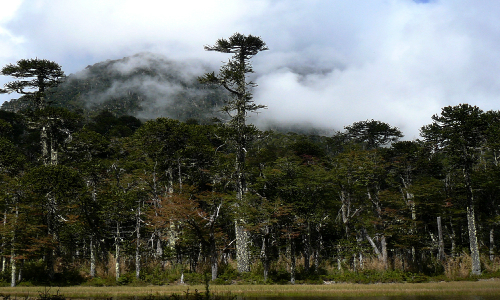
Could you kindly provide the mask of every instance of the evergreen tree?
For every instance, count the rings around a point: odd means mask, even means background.
[[[473,168],[478,161],[481,147],[484,145],[487,123],[485,120],[483,111],[477,107],[466,104],[461,104],[457,106],[448,106],[442,109],[441,115],[434,115],[432,124],[424,126],[421,130],[421,134],[427,142],[431,143],[435,146],[436,150],[444,152],[453,164],[455,169],[461,170],[463,177],[465,189],[468,229],[471,255],[472,257],[472,275],[481,275],[481,268],[479,254],[479,247],[477,237],[477,230],[475,208],[476,204],[474,188],[472,184],[472,178]]]
[[[253,126],[247,126],[246,121],[249,112],[253,112],[266,107],[263,105],[255,104],[252,98],[251,88],[256,87],[255,83],[247,80],[247,74],[253,73],[253,69],[250,63],[250,59],[255,55],[262,51],[268,50],[266,44],[258,37],[250,35],[246,36],[239,33],[235,33],[228,39],[219,39],[214,46],[205,46],[205,50],[233,54],[232,58],[224,65],[221,68],[217,76],[214,72],[206,74],[200,78],[200,82],[213,84],[221,86],[231,93],[232,98],[227,101],[226,106],[222,109],[231,117],[228,126],[232,133],[232,139],[235,143],[236,151],[235,178],[236,176],[236,195],[238,202],[242,202],[247,189],[246,182],[245,160],[246,150],[249,140],[251,140],[254,130]],[[245,220],[241,219],[236,219],[235,224],[238,271],[247,273],[250,269],[250,237],[248,233],[244,228]]]
[[[64,77],[64,73],[61,69],[61,66],[54,62],[44,59],[34,58],[36,59],[21,59],[15,64],[9,64],[1,69],[0,74],[13,77],[19,80],[6,83],[5,85],[5,89],[0,89],[0,93],[10,93],[15,92],[26,96],[27,99],[35,109],[40,110],[46,107],[46,103],[45,98],[47,90],[60,84]]]

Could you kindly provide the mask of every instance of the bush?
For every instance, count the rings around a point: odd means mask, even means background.
[[[99,277],[95,277],[82,284],[82,285],[87,286],[94,286],[98,287],[107,286],[115,286],[117,285],[116,281],[114,277],[109,277],[103,278]]]

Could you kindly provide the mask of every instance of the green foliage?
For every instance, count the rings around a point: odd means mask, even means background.
[[[108,110],[104,110],[92,118],[91,122],[86,126],[87,129],[98,133],[109,138],[112,137],[126,137],[132,135],[141,125],[141,121],[133,116],[122,116],[118,117]]]
[[[0,136],[0,174],[6,174],[13,175],[20,172],[23,168],[25,163],[25,159],[21,153],[20,153],[19,149],[8,140]]]
[[[227,94],[219,90],[204,87],[196,81],[196,74],[192,70],[207,69],[198,62],[189,61],[179,62],[169,60],[161,56],[150,53],[141,53],[136,55],[116,60],[109,60],[92,65],[81,71],[66,77],[63,83],[48,90],[46,94],[46,100],[54,106],[67,108],[73,110],[81,110],[92,116],[104,110],[108,110],[117,116],[124,116],[141,114],[148,117],[167,116],[181,120],[186,120],[190,118],[198,120],[202,123],[208,123],[211,118],[221,116],[218,107],[222,106]],[[5,102],[1,107],[7,110],[18,111],[24,106],[20,99]]]
[[[346,134],[347,138],[355,142],[363,145],[363,148],[368,150],[380,147],[389,143],[397,141],[399,138],[403,137],[402,132],[396,127],[392,127],[386,123],[374,120],[369,120],[365,121],[356,122],[349,126],[345,126]]]
[[[260,131],[254,126],[246,124],[246,113],[262,107],[253,105],[251,91],[254,85],[245,76],[252,71],[249,58],[267,48],[259,38],[236,34],[227,40],[221,40],[206,49],[234,55],[217,73],[210,73],[201,79],[220,86],[233,96],[225,103],[230,122],[210,126],[196,120],[184,123],[173,118],[160,118],[144,122],[111,108],[98,112],[69,111],[59,107],[47,107],[19,114],[0,111],[0,235],[2,243],[1,256],[14,258],[24,278],[20,285],[56,283],[62,285],[78,284],[83,280],[80,272],[89,271],[90,248],[97,262],[97,277],[87,281],[86,285],[160,285],[178,282],[183,272],[186,283],[206,284],[211,265],[217,258],[218,276],[212,284],[284,284],[290,281],[293,256],[296,283],[320,284],[324,281],[369,282],[422,282],[431,277],[444,279],[447,263],[436,259],[437,216],[442,219],[446,255],[453,255],[469,248],[465,204],[473,193],[478,215],[476,219],[482,254],[486,255],[490,230],[498,236],[499,206],[499,112],[485,112],[468,105],[444,108],[440,116],[434,116],[432,124],[422,129],[424,141],[397,141],[401,136],[399,129],[379,121],[358,122],[332,137]],[[238,273],[234,267],[235,247],[235,220],[251,234],[251,271]],[[106,71],[128,81],[128,75],[111,71],[116,62],[88,68],[103,76],[98,79],[88,77],[64,86],[65,92],[77,97],[79,84],[101,91],[114,80],[104,77]],[[116,281],[113,268],[116,245],[120,247],[121,276]],[[0,284],[10,284],[9,259]],[[371,257],[365,267],[358,265],[358,257]],[[339,258],[342,270],[328,272]],[[139,107],[135,99],[121,108]],[[490,266],[488,276],[497,276],[496,268]],[[140,267],[139,280],[132,270]],[[130,90],[129,100],[139,95]],[[383,261],[383,250],[387,253],[387,265]]]
[[[417,274],[395,270],[382,271],[370,270],[362,270],[364,271],[354,272],[346,271],[341,273],[331,274],[333,275],[322,276],[323,280],[330,281],[340,282],[357,283],[367,284],[372,283],[387,283],[406,282],[410,283],[429,282],[429,277],[421,274]]]
[[[26,98],[31,101],[32,107],[38,110],[42,109],[46,106],[46,102],[44,98],[46,94],[46,90],[52,87],[59,85],[64,77],[64,73],[61,68],[61,66],[54,62],[48,60],[35,58],[37,59],[22,59],[17,62],[17,64],[9,64],[1,69],[0,74],[2,75],[11,76],[19,80],[9,82],[5,84],[5,89],[0,90],[0,93],[10,93],[14,92],[25,95]]]

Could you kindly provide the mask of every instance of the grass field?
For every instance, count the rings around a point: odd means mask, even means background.
[[[220,294],[230,293],[234,295],[257,296],[389,296],[412,295],[432,295],[436,296],[457,295],[500,296],[500,279],[473,282],[469,281],[426,283],[402,283],[380,284],[340,284],[318,285],[244,285],[210,286],[211,293]],[[201,285],[196,286],[180,285],[133,287],[125,286],[103,287],[86,287],[82,286],[68,287],[54,287],[50,288],[40,287],[0,287],[0,294],[18,297],[37,297],[41,293],[59,294],[68,298],[96,298],[140,296],[168,296],[172,294],[182,294],[189,289],[190,294],[197,290],[204,293],[205,287]]]

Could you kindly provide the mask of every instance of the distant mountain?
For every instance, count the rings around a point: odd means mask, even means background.
[[[71,110],[83,110],[91,115],[104,110],[108,110],[117,116],[126,115],[132,115],[142,119],[149,119],[162,116],[174,118],[183,121],[190,119],[196,119],[202,122],[215,117],[221,117],[220,109],[229,95],[222,89],[199,84],[196,78],[211,70],[200,61],[172,61],[163,56],[150,53],[142,53],[116,60],[109,60],[87,66],[84,70],[68,76],[65,82],[47,93],[47,99],[55,106],[67,108]],[[1,110],[16,111],[27,107],[27,103],[20,98],[3,103]]]

